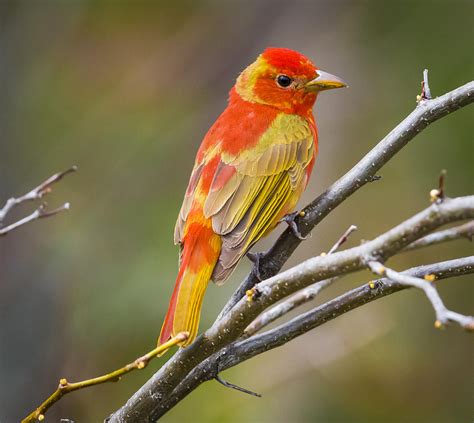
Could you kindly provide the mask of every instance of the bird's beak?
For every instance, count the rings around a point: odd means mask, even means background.
[[[309,91],[319,91],[331,89],[347,87],[347,83],[338,77],[336,76],[318,69],[317,72],[317,77],[310,81],[305,84],[305,88]]]

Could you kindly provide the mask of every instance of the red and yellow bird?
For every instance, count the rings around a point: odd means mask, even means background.
[[[320,70],[303,54],[284,48],[268,48],[249,66],[240,75],[230,92],[228,106],[209,130],[199,148],[175,229],[174,241],[180,246],[180,268],[159,340],[160,345],[179,332],[186,331],[191,335],[181,345],[188,346],[196,337],[204,294],[211,278],[218,286],[226,281],[240,260],[257,241],[271,231],[281,219],[294,209],[308,182],[318,150],[317,128],[312,110],[319,91],[347,86],[341,79]]]

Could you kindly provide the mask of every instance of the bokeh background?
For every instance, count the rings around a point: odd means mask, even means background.
[[[433,95],[441,94],[472,79],[473,2],[465,0],[385,1],[32,1],[0,1],[0,202],[31,188],[51,174],[76,163],[81,170],[61,182],[47,200],[51,207],[70,200],[71,212],[31,224],[0,240],[0,422],[11,423],[30,412],[54,389],[60,376],[75,381],[115,369],[154,347],[177,271],[177,249],[172,243],[173,228],[198,145],[210,125],[226,105],[227,93],[239,72],[267,46],[283,46],[303,51],[322,68],[346,79],[352,88],[322,94],[315,109],[320,133],[320,155],[303,206],[346,171],[414,108],[424,67],[429,68]],[[222,377],[264,394],[261,400],[229,390],[214,382],[205,384],[164,417],[166,422],[464,422],[472,420],[473,338],[456,328],[436,332],[432,308],[420,292],[404,292],[358,309],[286,345],[225,372]],[[466,108],[429,127],[381,171],[382,181],[368,185],[333,212],[295,253],[290,265],[325,251],[352,222],[360,227],[348,246],[373,237],[425,207],[440,170],[448,169],[447,189],[450,196],[473,193],[472,109]],[[99,422],[120,406],[165,361],[165,357],[119,382],[71,394],[49,410],[47,421],[69,418],[79,422]],[[389,263],[397,269],[472,254],[472,243],[460,241],[397,257]],[[201,329],[208,326],[250,267],[245,260],[225,287],[210,286],[205,302]],[[463,313],[473,313],[472,276],[439,284],[447,305]],[[368,272],[345,278],[320,298],[320,302],[371,278]],[[33,205],[21,207],[11,218],[24,216]],[[257,250],[267,248],[274,237],[259,244]]]

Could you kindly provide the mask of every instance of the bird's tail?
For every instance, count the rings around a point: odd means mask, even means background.
[[[215,265],[219,256],[221,244],[220,237],[214,233],[210,227],[200,227],[195,231],[188,231],[181,257],[181,264],[167,313],[161,331],[158,344],[164,343],[171,337],[182,331],[189,332],[189,337],[180,345],[184,347],[192,343],[197,334],[204,295]]]

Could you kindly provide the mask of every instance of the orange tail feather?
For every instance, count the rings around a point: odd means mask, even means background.
[[[184,347],[192,343],[197,334],[204,295],[220,252],[220,237],[213,232],[211,228],[203,227],[198,231],[185,240],[181,264],[167,313],[160,333],[159,344],[166,342],[169,338],[183,331],[189,332],[189,338],[180,345]]]

